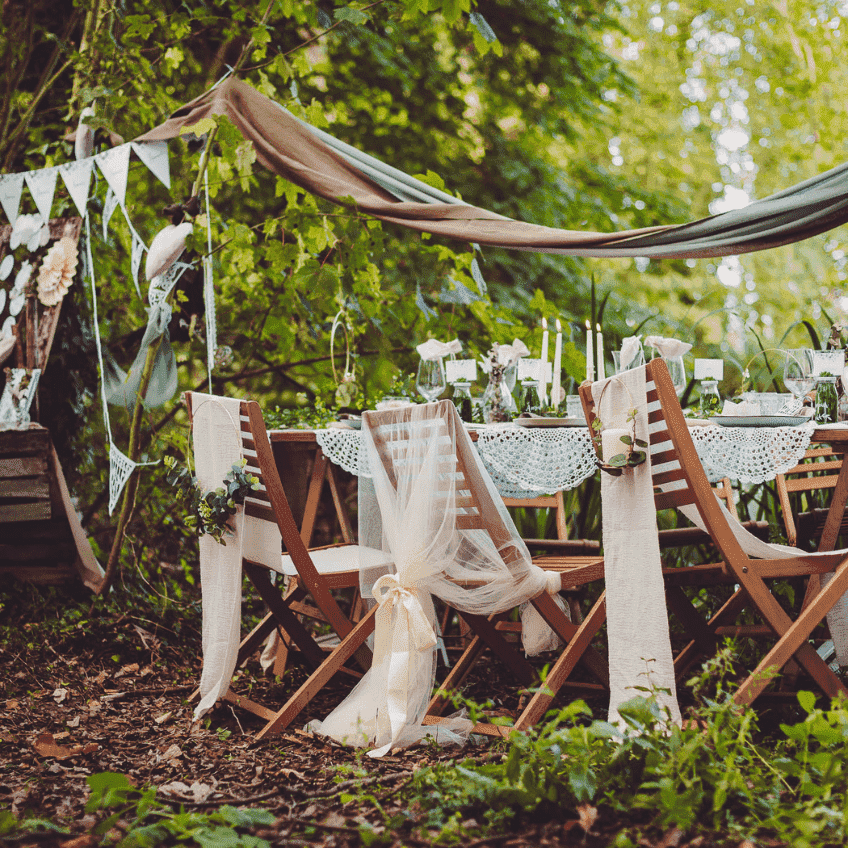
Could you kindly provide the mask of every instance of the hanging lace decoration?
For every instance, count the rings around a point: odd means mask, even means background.
[[[133,233],[131,259],[131,274],[137,293],[141,299],[141,293],[138,281],[138,276],[144,254],[146,247],[136,233]]]
[[[148,290],[148,301],[152,309],[164,303],[176,284],[182,276],[186,270],[193,267],[189,264],[177,261],[173,263],[166,272],[151,279]]]
[[[217,333],[212,262],[212,247],[211,214],[208,183],[208,172],[204,171],[205,202],[206,206],[207,244],[207,255],[203,258],[204,281],[204,296],[207,350],[207,365],[209,392],[212,393],[212,374],[217,346]]]
[[[124,455],[114,444],[110,442],[109,455],[110,466],[109,481],[109,514],[111,515],[127,482],[136,468],[137,464]]]

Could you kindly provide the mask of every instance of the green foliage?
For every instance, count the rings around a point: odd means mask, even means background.
[[[224,536],[233,534],[233,529],[229,522],[250,493],[259,489],[259,479],[253,475],[244,471],[247,460],[243,459],[238,463],[233,465],[220,486],[213,490],[203,492],[197,479],[187,467],[180,465],[173,456],[165,456],[164,461],[167,470],[166,481],[177,490],[178,495],[189,505],[190,513],[186,520],[187,526],[195,528],[198,535],[208,534],[220,544],[225,545]]]
[[[123,837],[116,843],[119,848],[150,848],[175,841],[183,843],[199,845],[203,848],[268,848],[269,842],[246,832],[258,826],[274,824],[275,816],[268,811],[239,809],[231,806],[224,806],[211,813],[174,812],[156,798],[157,788],[136,789],[125,775],[111,773],[101,773],[88,777],[91,794],[85,809],[90,813],[107,812],[106,816],[98,822],[93,831],[101,836],[117,826],[124,831]]]
[[[593,719],[586,705],[578,700],[550,716],[532,733],[512,733],[503,757],[481,765],[471,761],[442,764],[417,772],[413,798],[427,810],[427,826],[448,829],[455,820],[473,815],[484,818],[486,832],[494,832],[515,817],[527,815],[577,818],[580,804],[592,804],[605,816],[630,822],[643,821],[646,828],[678,827],[688,836],[713,833],[736,839],[772,837],[792,845],[843,844],[848,820],[844,801],[848,780],[844,766],[848,743],[848,710],[837,702],[828,710],[816,709],[814,695],[800,692],[799,703],[808,716],[797,724],[781,726],[785,737],[762,744],[753,711],[738,710],[723,690],[722,677],[730,670],[730,654],[727,650],[710,663],[695,682],[696,689],[718,682],[718,698],[706,699],[682,728],[672,725],[649,694],[632,699],[620,709],[624,724],[621,728]]]

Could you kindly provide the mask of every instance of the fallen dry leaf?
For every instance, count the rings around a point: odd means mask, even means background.
[[[166,760],[173,760],[182,756],[182,752],[178,745],[173,744],[163,753],[157,754],[157,761],[160,762]]]
[[[581,804],[576,807],[578,815],[580,827],[587,833],[589,832],[597,819],[598,809],[588,804]]]
[[[80,716],[76,716],[73,718],[68,720],[66,723],[67,727],[76,728],[80,725]]]
[[[70,839],[61,843],[62,848],[93,848],[99,844],[102,837],[99,837],[92,834],[85,834],[80,836]]]
[[[61,704],[67,697],[69,693],[68,689],[59,687],[61,688],[56,688],[52,694],[53,698],[57,704]]]
[[[93,742],[82,745],[75,745],[70,747],[63,745],[57,744],[56,739],[51,733],[43,733],[38,735],[33,745],[34,749],[38,755],[45,758],[62,759],[66,759],[83,754],[93,753],[99,749],[98,744]]]
[[[169,711],[155,718],[154,720],[157,725],[161,725],[173,716],[173,711]]]
[[[17,700],[12,699],[5,702],[5,706],[7,710],[16,710],[19,708],[20,702]]]
[[[138,672],[140,667],[138,663],[133,663],[125,665],[117,672],[113,676],[114,679],[117,679],[126,675]]]

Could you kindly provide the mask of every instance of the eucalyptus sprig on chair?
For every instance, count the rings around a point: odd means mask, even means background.
[[[646,441],[636,437],[636,430],[637,410],[634,405],[628,411],[626,421],[630,428],[631,432],[620,437],[620,441],[628,447],[623,453],[614,455],[606,462],[602,461],[603,451],[601,441],[601,433],[605,426],[600,417],[595,417],[591,424],[593,444],[597,447],[595,461],[600,469],[613,476],[620,476],[626,468],[633,468],[645,463],[647,456],[645,449],[649,446]],[[616,378],[612,378],[603,388],[597,403],[598,409],[603,394]]]
[[[189,502],[191,512],[186,519],[187,526],[194,528],[198,535],[208,534],[221,544],[225,546],[224,535],[233,535],[233,529],[229,523],[230,518],[236,514],[238,506],[244,504],[245,497],[259,488],[260,483],[257,477],[244,471],[246,460],[242,459],[240,463],[234,464],[224,479],[222,486],[203,494],[197,479],[187,467],[179,464],[174,457],[166,456],[163,461],[168,469],[166,476],[167,482],[176,488],[183,499]]]

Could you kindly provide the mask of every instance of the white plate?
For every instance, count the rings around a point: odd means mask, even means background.
[[[545,427],[587,427],[586,419],[578,418],[531,417],[533,418],[518,418],[514,419],[514,423],[519,426],[532,428]]]
[[[811,417],[805,416],[716,416],[711,419],[712,423],[727,427],[786,427],[797,426],[811,421]]]

